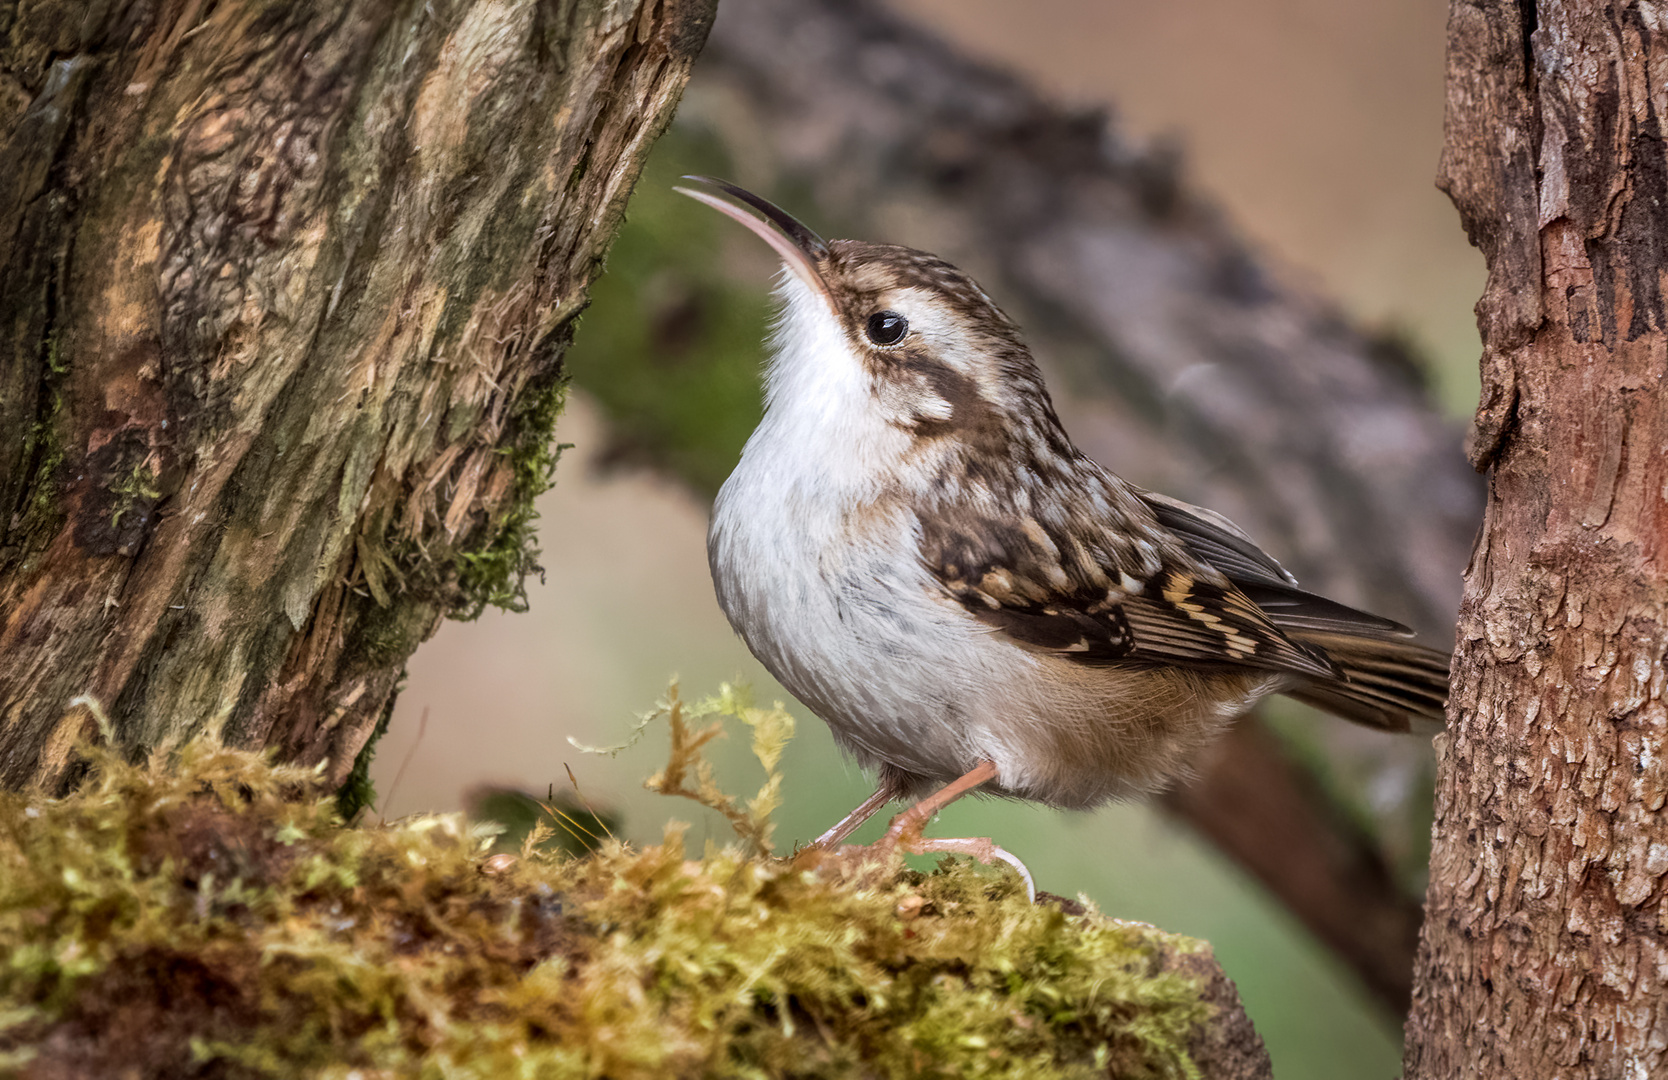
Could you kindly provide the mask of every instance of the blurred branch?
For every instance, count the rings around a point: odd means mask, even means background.
[[[826,233],[903,242],[935,251],[971,271],[1026,328],[1074,436],[1087,452],[1138,482],[1220,509],[1278,554],[1313,589],[1402,619],[1441,640],[1451,636],[1459,579],[1481,506],[1481,485],[1460,454],[1458,428],[1438,414],[1406,353],[1355,329],[1332,307],[1283,281],[1233,232],[1213,205],[1184,187],[1173,150],[1131,147],[1099,115],[1062,109],[1012,78],[969,61],[871,2],[726,0],[679,117],[684,132],[708,130],[730,155],[734,179],[779,198]],[[1197,784],[1163,801],[1257,877],[1345,960],[1382,1002],[1401,1013],[1407,1005],[1419,905],[1395,882],[1384,845],[1257,720],[1248,720],[1203,767]],[[1414,776],[1430,749],[1422,741],[1382,739],[1331,723],[1322,738],[1368,748],[1384,776]],[[1426,789],[1402,783],[1403,805],[1429,800]]]
[[[1187,822],[1268,887],[1309,930],[1353,970],[1378,1000],[1404,1015],[1411,1001],[1412,963],[1422,918],[1421,905],[1402,890],[1374,839],[1331,805],[1311,774],[1294,761],[1264,724],[1248,721],[1235,725],[1201,764],[1200,781],[1167,792],[1159,801],[1166,810]]]

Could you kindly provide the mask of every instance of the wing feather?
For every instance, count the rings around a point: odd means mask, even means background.
[[[1025,648],[1052,653],[1082,663],[1186,663],[1283,671],[1315,678],[1334,678],[1338,672],[1324,654],[1293,641],[1236,585],[1151,519],[1141,522],[1146,551],[1130,546],[1126,530],[1098,535],[1032,516],[1016,520],[965,513],[940,513],[922,522],[921,557],[936,582],[978,620]],[[1244,539],[1235,542],[1256,549]]]
[[[1149,491],[1141,496],[1152,507],[1156,521],[1181,539],[1197,556],[1229,578],[1282,630],[1327,633],[1412,636],[1412,631],[1400,623],[1353,608],[1298,588],[1297,580],[1226,517],[1216,512]]]
[[[1407,641],[1407,627],[1304,591],[1290,574],[1229,520],[1213,512],[1159,495],[1127,489],[1105,476],[1106,488],[1083,491],[1025,513],[975,512],[962,505],[921,517],[920,558],[939,587],[983,624],[1021,647],[1088,665],[1173,664],[1267,670],[1295,675],[1288,693],[1354,720],[1387,729],[1406,730],[1415,719],[1440,719],[1446,690],[1447,655]],[[1105,511],[1086,523],[1080,510],[1088,504]]]

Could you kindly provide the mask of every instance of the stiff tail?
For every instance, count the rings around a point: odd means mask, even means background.
[[[1395,637],[1288,629],[1290,639],[1325,653],[1341,671],[1341,679],[1308,682],[1286,692],[1290,697],[1355,722],[1380,729],[1402,732],[1444,722],[1449,678],[1450,654]]]

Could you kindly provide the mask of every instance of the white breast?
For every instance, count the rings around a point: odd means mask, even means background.
[[[921,772],[939,773],[967,752],[956,726],[934,721],[956,710],[966,691],[923,669],[923,644],[961,631],[962,613],[930,600],[925,570],[904,557],[916,550],[913,518],[899,508],[878,508],[879,479],[910,446],[909,435],[879,419],[870,407],[868,377],[821,300],[789,276],[781,286],[786,311],[774,337],[765,416],[746,445],[740,462],[717,496],[709,536],[709,558],[720,605],[755,655],[791,691],[829,724],[839,740],[866,764],[887,762]]]

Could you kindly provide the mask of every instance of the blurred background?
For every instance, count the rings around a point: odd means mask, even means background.
[[[460,808],[488,787],[571,790],[565,766],[628,839],[656,842],[670,817],[693,822],[691,845],[729,838],[723,822],[639,788],[665,760],[661,730],[614,759],[581,753],[568,743],[617,744],[676,674],[691,699],[744,680],[762,704],[787,697],[735,639],[713,599],[703,548],[708,504],[760,412],[758,378],[774,260],[755,238],[668,189],[682,172],[716,172],[768,193],[822,232],[927,246],[968,267],[1030,329],[1072,434],[1104,464],[1137,480],[1228,511],[1306,580],[1430,630],[1451,633],[1463,544],[1408,540],[1410,568],[1386,585],[1332,576],[1319,553],[1349,546],[1312,522],[1293,527],[1286,547],[1269,535],[1234,463],[1202,469],[1163,440],[1198,440],[1204,407],[1170,408],[1178,381],[1158,403],[1110,404],[1140,366],[1139,337],[1108,329],[1102,358],[1067,295],[1098,287],[1076,263],[1064,278],[1010,265],[1028,257],[1022,241],[985,242],[979,206],[992,185],[955,176],[910,189],[920,169],[896,141],[932,141],[945,124],[911,136],[862,99],[835,119],[782,97],[765,54],[793,63],[793,30],[768,0],[727,0],[673,131],[657,147],[570,357],[576,387],[557,434],[569,448],[540,510],[545,581],[529,583],[529,611],[448,624],[418,652],[373,769],[382,817]],[[971,64],[1004,70],[967,105],[1032,91],[1101,149],[1098,167],[1135,180],[1137,223],[1122,227],[1088,196],[1035,210],[1167,242],[1242,246],[1258,280],[1301,310],[1268,340],[1345,338],[1344,350],[1407,368],[1392,397],[1457,463],[1459,419],[1474,404],[1478,345],[1470,309],[1483,284],[1482,264],[1432,180],[1442,140],[1443,0],[1189,0],[1161,5],[1131,0],[896,0],[868,12],[853,41],[898,34],[891,53],[856,50],[850,80],[885,89],[920,77],[921,64],[892,64],[919,41],[888,20],[907,19]],[[1027,861],[1043,890],[1088,897],[1104,912],[1208,939],[1239,988],[1283,1078],[1390,1077],[1399,1071],[1400,1022],[1260,884],[1177,820],[1143,804],[1075,814],[964,799],[934,825],[936,835],[991,835]],[[1265,719],[1391,856],[1402,888],[1416,897],[1428,812],[1429,741],[1358,732],[1291,707]],[[813,837],[872,791],[871,781],[839,756],[822,724],[790,700],[800,731],[785,756],[786,798],[776,837],[780,849]],[[1434,510],[1412,505],[1403,516],[1448,521],[1447,533],[1469,538],[1462,464],[1423,471]],[[739,736],[715,753],[726,789],[750,794],[761,776]],[[1370,416],[1384,393],[1326,370],[1311,381]],[[892,148],[858,180],[850,142]],[[842,56],[826,45],[823,77],[840,84]],[[1364,476],[1398,452],[1362,449]]]

